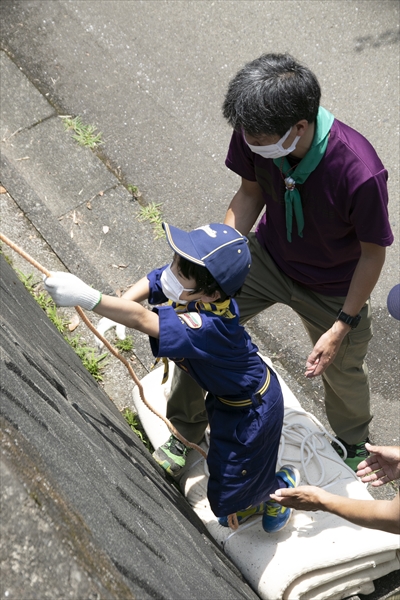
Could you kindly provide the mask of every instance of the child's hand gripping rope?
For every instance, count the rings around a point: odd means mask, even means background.
[[[87,310],[93,310],[101,300],[102,295],[100,291],[93,289],[73,274],[62,272],[50,272],[50,277],[44,276],[44,287],[58,306],[66,307],[79,306]]]
[[[57,305],[66,307],[78,305],[87,310],[93,310],[101,299],[101,293],[86,284],[73,274],[61,272],[52,272],[50,277],[44,276],[44,285],[46,290],[51,296]],[[116,326],[116,336],[122,340],[126,338],[126,330],[125,326],[105,317],[103,317],[99,322],[97,326],[97,331],[104,337],[105,332]],[[105,345],[98,337],[94,336],[95,343],[100,349]]]

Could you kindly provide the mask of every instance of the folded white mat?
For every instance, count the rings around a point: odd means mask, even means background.
[[[357,526],[331,514],[320,511],[315,512],[295,511],[288,525],[282,531],[275,534],[267,534],[262,530],[261,517],[254,517],[234,531],[220,526],[207,501],[207,464],[198,452],[193,451],[188,455],[187,464],[179,481],[182,490],[190,504],[209,531],[261,598],[267,600],[337,600],[360,593],[368,594],[374,591],[373,580],[400,568],[399,536]],[[284,464],[292,464],[300,470],[302,484],[319,485],[334,493],[353,498],[373,500],[366,487],[344,463],[330,445],[331,439],[320,423],[311,415],[305,411],[279,375],[286,408],[277,469]],[[141,422],[152,444],[156,448],[169,438],[170,433],[166,425],[142,403],[137,387],[133,393],[133,400]],[[165,415],[173,366],[171,362],[169,382],[161,386],[163,369],[156,369],[141,381],[146,399],[158,412]],[[201,444],[207,451],[207,443]]]

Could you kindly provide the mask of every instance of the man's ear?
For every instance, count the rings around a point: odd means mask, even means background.
[[[301,136],[305,134],[309,126],[309,122],[306,120],[304,119],[295,124],[296,131],[296,135]]]
[[[220,297],[220,293],[217,289],[212,295],[207,296],[205,295],[201,296],[200,300],[207,303],[211,303],[215,302],[219,300],[221,296]]]

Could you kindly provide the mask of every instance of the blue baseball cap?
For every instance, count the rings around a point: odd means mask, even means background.
[[[388,295],[387,300],[387,307],[390,314],[394,319],[400,320],[400,284],[396,284],[391,290]]]
[[[220,223],[214,223],[200,227],[189,232],[184,231],[170,225],[163,223],[168,243],[175,252],[189,261],[206,267],[224,292],[231,297],[243,284],[250,269],[251,263],[251,257],[247,238],[231,227]]]

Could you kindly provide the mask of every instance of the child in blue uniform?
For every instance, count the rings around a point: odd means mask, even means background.
[[[102,295],[71,274],[58,272],[45,279],[45,287],[58,305],[65,306],[79,305],[115,321],[148,334],[154,356],[172,359],[177,367],[189,373],[207,393],[205,402],[210,426],[210,444],[207,461],[209,471],[208,496],[211,508],[221,524],[227,526],[228,516],[236,514],[239,523],[255,514],[263,514],[264,531],[275,532],[283,528],[290,518],[291,510],[271,501],[268,496],[279,488],[297,486],[299,473],[290,464],[275,472],[283,419],[283,396],[276,374],[264,363],[246,331],[239,323],[238,308],[232,296],[240,290],[250,267],[251,259],[246,238],[228,225],[210,224],[187,233],[163,223],[168,242],[175,253],[172,264],[155,270],[138,282],[120,298]],[[146,299],[155,307],[150,311],[138,303]]]

